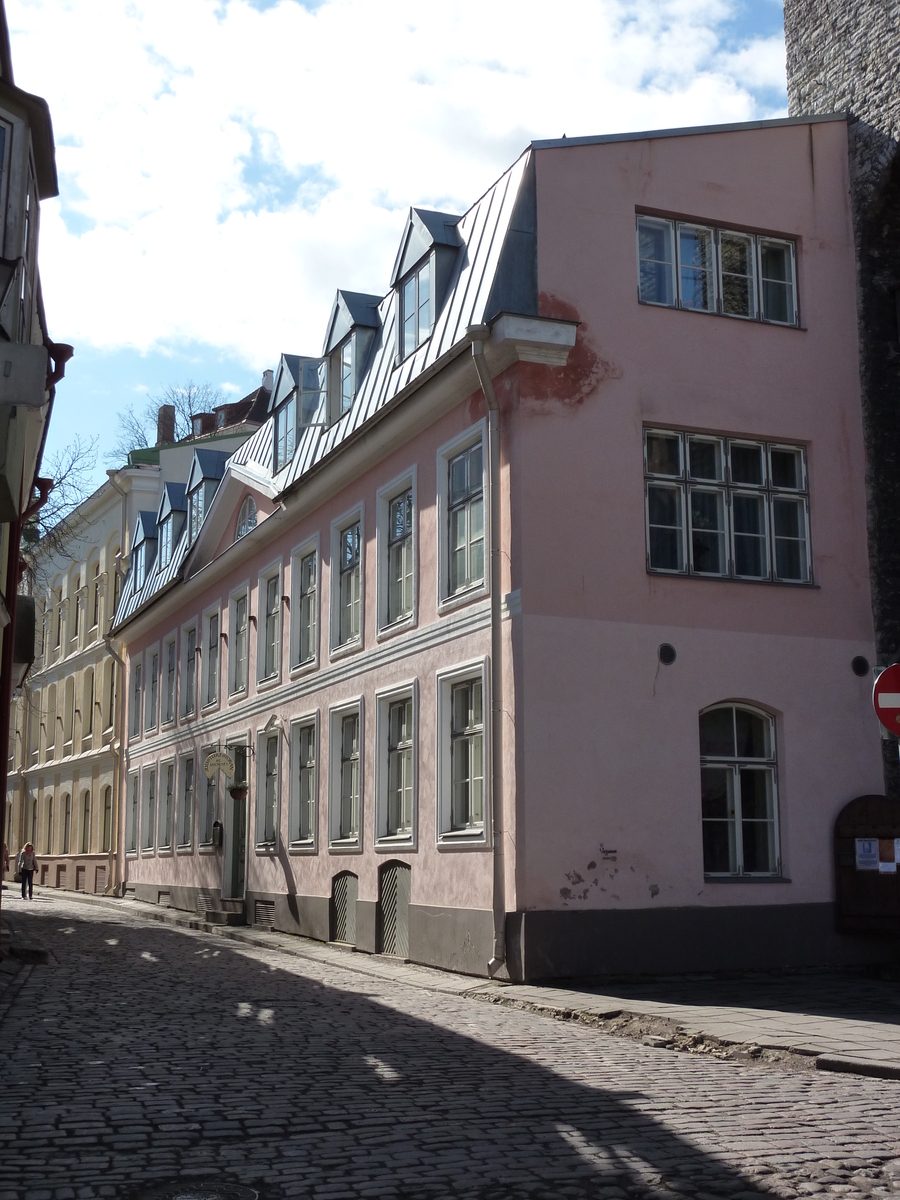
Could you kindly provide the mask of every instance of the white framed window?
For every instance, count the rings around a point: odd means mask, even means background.
[[[181,706],[181,717],[188,718],[195,716],[197,706],[197,660],[198,644],[197,637],[198,631],[196,621],[182,627],[181,636],[182,655],[181,670],[181,686],[180,690]]]
[[[195,792],[195,759],[193,755],[183,756],[180,762],[180,772],[178,814],[178,849],[189,849],[193,843]]]
[[[229,600],[229,696],[245,695],[248,689],[249,667],[249,589],[245,584],[242,588],[232,593]]]
[[[142,803],[141,826],[141,849],[143,853],[149,853],[153,851],[155,846],[157,793],[156,792],[157,776],[155,768],[145,768],[142,772]]]
[[[277,846],[279,821],[280,769],[280,748],[281,734],[278,728],[262,730],[258,737],[258,772],[256,827],[256,845],[258,850],[272,850]]]
[[[138,849],[139,812],[140,794],[140,780],[138,772],[128,774],[126,796],[125,827],[125,849],[127,854],[136,854]],[[71,797],[67,797],[66,820],[64,839],[64,853],[69,853],[71,812]]]
[[[170,563],[174,547],[174,515],[170,513],[161,523],[159,527],[159,545],[158,554],[160,567],[166,567]]]
[[[158,847],[160,851],[172,851],[173,837],[175,806],[176,769],[174,760],[160,765],[160,792],[158,822]]]
[[[490,713],[487,659],[439,673],[437,677],[438,727],[438,776],[437,785],[438,807],[438,841],[442,844],[488,844],[490,818],[490,790],[489,755]]]
[[[220,615],[218,606],[204,614],[203,623],[203,650],[201,656],[201,682],[202,708],[213,708],[218,703],[219,695],[220,647]]]
[[[394,848],[399,844],[414,845],[416,833],[417,751],[417,687],[415,681],[376,695],[376,741],[377,753],[375,791],[375,830],[376,844]]]
[[[132,738],[140,738],[142,729],[142,712],[143,698],[142,675],[142,663],[138,660],[132,660],[131,667],[131,679],[132,683],[130,733]]]
[[[318,661],[318,537],[293,551],[291,559],[291,669],[315,665]]]
[[[364,570],[363,513],[361,507],[332,524],[331,637],[332,652],[348,647],[357,648],[362,644],[362,618],[364,611]]]
[[[292,720],[290,728],[290,786],[288,838],[290,849],[313,851],[317,849],[318,783],[318,713]]]
[[[809,504],[805,449],[801,446],[663,429],[644,429],[644,452],[647,570],[654,572],[800,584],[812,582],[809,525]]]
[[[91,585],[91,628],[95,629],[99,627],[101,614],[101,597],[102,591],[101,568],[99,559],[92,564]]]
[[[162,724],[166,725],[174,722],[176,714],[177,676],[177,650],[176,635],[172,634],[163,642],[163,672],[164,670]]]
[[[218,817],[219,771],[215,771],[211,777],[198,770],[198,786],[201,790],[200,795],[198,821],[198,842],[201,849],[213,846],[213,826]],[[208,755],[218,750],[218,744],[203,747],[199,763],[204,764]]]
[[[329,846],[336,850],[357,850],[361,848],[363,784],[363,705],[361,699],[331,709],[329,713]]]
[[[193,544],[197,537],[203,520],[205,504],[205,486],[202,480],[187,496],[188,522],[188,531],[189,543]]]
[[[777,776],[775,722],[768,713],[743,705],[724,703],[702,712],[699,716],[704,874],[711,877],[752,876],[778,876],[781,872],[777,802]]]
[[[405,358],[430,337],[433,321],[433,309],[432,260],[430,255],[418,265],[399,285],[400,313],[400,342],[399,351],[401,358]]]
[[[415,500],[415,468],[379,490],[376,499],[377,584],[377,621],[379,634],[390,633],[415,625],[417,602],[417,538]]]
[[[488,593],[487,565],[489,552],[487,503],[488,495],[487,463],[484,451],[486,427],[483,421],[440,449],[437,457],[438,505],[438,582],[439,612]]]
[[[329,424],[332,424],[349,412],[356,394],[356,357],[355,336],[351,333],[331,354],[328,374],[329,382]]]
[[[277,680],[281,673],[282,582],[282,568],[279,562],[272,565],[260,574],[258,585],[258,611],[257,682],[267,682]]]
[[[292,390],[275,411],[274,416],[274,455],[273,471],[276,475],[292,460],[296,445],[297,421],[297,407],[296,390]]]
[[[240,508],[237,521],[235,540],[239,540],[250,532],[256,527],[258,516],[256,503],[252,495],[247,495],[243,501]]]
[[[640,214],[637,219],[638,295],[642,303],[720,314],[741,319],[794,326],[798,324],[796,273],[796,245],[792,240]]]
[[[147,678],[145,692],[145,728],[148,733],[156,730],[159,718],[159,697],[160,667],[159,650],[155,649],[147,652]]]
[[[144,542],[134,550],[132,571],[133,581],[133,591],[135,594],[139,592],[145,583],[147,566],[147,543]]]

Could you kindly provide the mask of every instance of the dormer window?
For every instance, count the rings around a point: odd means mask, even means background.
[[[400,292],[401,306],[401,357],[406,357],[430,337],[432,313],[431,259],[429,255],[401,285]]]
[[[349,410],[354,396],[353,365],[353,341],[350,337],[340,348],[340,411],[341,415]]]
[[[172,556],[174,539],[173,536],[173,518],[170,514],[160,525],[159,544],[159,552],[160,566],[164,567],[168,565]]]
[[[204,509],[204,489],[202,481],[188,496],[189,540],[192,544],[196,539],[202,522]]]
[[[143,586],[146,578],[146,545],[144,543],[134,551],[133,562],[133,589],[136,594]]]
[[[257,509],[256,504],[252,496],[248,495],[244,500],[241,506],[238,517],[236,533],[236,541],[245,536],[255,528],[257,524]]]
[[[293,456],[296,442],[296,391],[293,390],[275,412],[274,472],[277,473],[290,462]]]

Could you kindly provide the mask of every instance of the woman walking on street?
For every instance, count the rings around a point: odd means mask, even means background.
[[[37,864],[33,843],[28,842],[18,856],[17,868],[21,875],[22,898],[26,899],[26,886],[28,891],[28,898],[33,899],[33,879]]]

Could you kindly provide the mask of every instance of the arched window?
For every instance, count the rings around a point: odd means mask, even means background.
[[[104,788],[103,797],[102,824],[102,851],[107,853],[110,849],[111,841],[112,807],[112,790],[110,786]]]
[[[780,872],[777,811],[775,729],[772,717],[761,711],[737,705],[720,705],[699,714],[704,872],[708,876],[776,875]]]
[[[248,495],[244,499],[239,512],[236,531],[236,541],[247,534],[257,526],[257,509],[256,504],[252,496]]]
[[[85,791],[83,795],[82,824],[81,853],[86,854],[90,852],[91,812],[91,795],[89,791]]]

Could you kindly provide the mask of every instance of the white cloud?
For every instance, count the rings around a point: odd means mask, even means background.
[[[532,138],[750,119],[764,114],[752,90],[779,87],[784,59],[777,39],[758,39],[739,52],[721,53],[717,25],[730,14],[729,0],[569,0],[564,9],[535,0],[456,0],[450,5],[426,6],[406,0],[327,0],[311,12],[293,0],[262,11],[236,0],[8,0],[17,84],[47,97],[53,112],[62,195],[42,209],[42,273],[53,336],[105,348],[162,349],[196,341],[226,350],[249,364],[273,363],[279,351],[315,352],[336,286],[383,292],[408,204],[416,203],[463,212]]]

